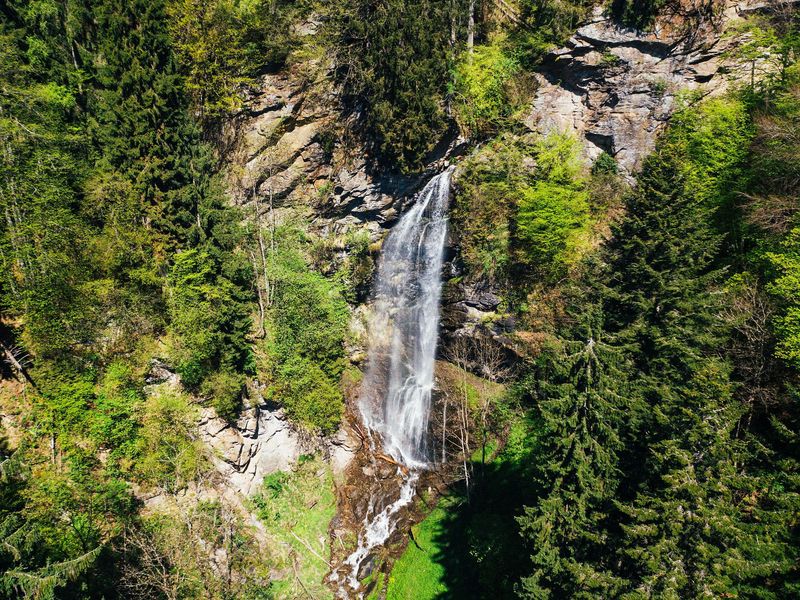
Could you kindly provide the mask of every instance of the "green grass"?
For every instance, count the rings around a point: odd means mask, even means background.
[[[473,457],[474,477],[471,498],[467,503],[463,488],[457,487],[448,495],[441,498],[436,506],[422,522],[412,528],[413,537],[404,553],[396,562],[388,579],[386,600],[425,600],[443,597],[509,599],[514,597],[514,586],[527,566],[527,556],[514,518],[518,513],[517,497],[534,501],[537,492],[532,487],[529,469],[538,444],[538,424],[527,415],[517,415],[511,420],[502,450],[496,437],[487,440],[486,465],[480,466],[480,448]],[[507,569],[498,569],[496,564],[505,564]]]
[[[432,599],[450,591],[444,582],[445,568],[436,558],[443,551],[438,542],[444,532],[443,521],[448,518],[450,505],[454,500],[446,497],[440,500],[437,506],[426,519],[412,528],[414,540],[410,541],[406,551],[397,561],[389,577],[386,600],[421,600]]]
[[[274,569],[283,575],[272,581],[270,589],[275,598],[289,599],[313,597],[318,600],[333,599],[332,591],[322,582],[329,569],[330,548],[328,526],[336,511],[336,500],[331,468],[318,457],[303,457],[293,473],[275,473],[265,477],[263,489],[253,499],[258,514],[268,533],[275,541],[270,558],[274,565]]]

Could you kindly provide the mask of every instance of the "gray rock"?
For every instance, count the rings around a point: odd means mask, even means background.
[[[682,37],[684,29],[671,23],[662,24],[650,33],[616,26],[597,6],[589,23],[581,27],[565,46],[549,54],[538,77],[539,87],[525,122],[530,129],[544,134],[554,130],[572,132],[584,141],[583,154],[587,163],[592,163],[604,150],[615,157],[622,172],[630,175],[638,170],[645,156],[653,150],[657,136],[677,107],[676,96],[685,90],[696,90],[705,95],[722,93],[728,89],[730,79],[743,68],[728,58],[726,52],[739,42],[735,37],[722,35],[729,24],[739,18],[737,10],[726,11],[717,28],[708,27],[690,38]]]

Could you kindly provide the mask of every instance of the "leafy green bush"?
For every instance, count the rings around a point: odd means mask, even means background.
[[[168,305],[170,317],[171,353],[184,383],[191,388],[198,388],[211,373],[220,369],[243,369],[248,356],[248,345],[245,337],[250,325],[245,306],[238,300],[235,286],[226,278],[217,274],[217,269],[208,252],[196,249],[192,249],[176,254],[169,278]]]
[[[264,345],[265,360],[261,370],[264,380],[270,382],[270,396],[285,407],[290,417],[311,429],[328,432],[333,431],[340,421],[344,406],[342,393],[339,383],[345,364],[344,343],[349,313],[340,284],[334,279],[328,279],[311,269],[301,252],[304,237],[298,230],[283,228],[276,232],[278,249],[269,265],[274,297],[267,316],[267,338]]]
[[[455,70],[455,100],[454,105],[462,131],[472,134],[483,135],[490,133],[500,128],[516,108],[508,94],[510,81],[520,70],[520,63],[504,49],[502,40],[498,40],[491,44],[476,46],[473,53],[464,53]]]
[[[510,136],[493,141],[468,160],[457,182],[456,203],[452,214],[460,235],[461,255],[466,263],[469,278],[483,277],[496,281],[506,281],[513,269],[525,270],[529,276],[560,277],[579,257],[589,238],[591,221],[585,171],[579,155],[580,147],[577,140],[564,134],[553,133],[530,144]],[[530,161],[535,158],[535,169],[531,170]]]
[[[574,260],[579,249],[586,238],[589,212],[588,193],[584,190],[571,186],[542,181],[525,190],[520,200],[517,215],[518,236],[525,245],[524,250],[528,262],[537,270],[553,276],[559,276]]]
[[[452,218],[459,235],[460,254],[467,268],[469,278],[486,278],[491,281],[505,282],[512,264],[512,220],[522,187],[527,183],[523,166],[523,159],[528,149],[513,139],[501,138],[487,143],[483,148],[468,159],[461,169],[455,186],[456,190]]]
[[[345,241],[347,248],[347,257],[339,272],[344,288],[344,294],[348,302],[354,303],[365,300],[373,276],[374,264],[370,249],[370,237],[367,231],[359,231],[348,236]]]
[[[720,206],[730,202],[734,189],[740,185],[745,172],[744,159],[747,155],[753,132],[745,104],[735,96],[706,101],[695,107],[687,108],[674,115],[672,123],[662,143],[666,150],[682,157],[681,167],[689,187],[700,201],[715,201]]]
[[[575,261],[588,238],[589,226],[589,198],[584,184],[577,140],[567,135],[554,133],[536,143],[537,180],[522,192],[516,215],[517,234],[523,259],[537,271],[548,276],[559,277]]]
[[[795,227],[787,236],[778,250],[767,254],[768,262],[776,274],[768,286],[768,290],[778,302],[781,311],[775,320],[775,329],[778,339],[778,345],[775,354],[795,367],[800,369],[800,227]]]
[[[608,153],[603,151],[594,163],[592,167],[592,175],[601,175],[614,174],[618,173],[618,166],[614,158]]]
[[[295,356],[281,364],[278,370],[279,383],[274,387],[274,392],[281,403],[286,407],[287,415],[294,420],[323,433],[333,433],[340,422],[344,411],[343,395],[337,380],[328,375],[316,364],[307,358]]]
[[[228,371],[220,371],[212,374],[204,381],[201,387],[201,394],[210,400],[211,405],[219,416],[228,421],[233,421],[237,416],[241,407],[242,396],[245,384],[245,378],[240,374]]]
[[[145,482],[172,491],[180,489],[190,482],[195,481],[208,466],[201,442],[196,439],[196,429],[197,411],[185,396],[167,388],[159,391],[146,399],[141,415],[141,426],[138,444],[140,457],[135,468]]]
[[[127,471],[135,458],[139,424],[136,418],[136,412],[143,401],[143,396],[139,382],[137,382],[129,365],[119,361],[108,366],[97,390],[89,429],[91,437],[104,447],[110,450],[109,470],[118,469],[120,473]]]

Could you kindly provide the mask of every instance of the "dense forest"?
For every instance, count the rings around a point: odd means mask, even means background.
[[[725,3],[669,0],[621,0],[598,6],[585,0],[7,0],[0,10],[0,598],[334,598],[337,551],[354,548],[357,535],[336,537],[352,474],[334,472],[325,444],[347,428],[358,428],[355,404],[366,349],[358,327],[382,244],[367,222],[330,217],[339,184],[332,177],[298,199],[277,198],[275,170],[291,171],[296,157],[274,163],[243,202],[234,201],[234,141],[255,96],[264,80],[297,83],[290,104],[335,107],[312,141],[321,161],[349,170],[363,156],[375,180],[413,182],[455,163],[444,299],[467,289],[491,289],[498,301],[464,336],[443,318],[434,404],[432,422],[443,463],[369,573],[364,591],[369,598],[721,598],[788,599],[800,596],[800,6],[788,0],[769,0],[724,31],[727,84],[714,94],[654,82],[649,94],[674,97],[672,115],[638,169],[627,173],[606,149],[588,161],[580,137],[569,131],[536,132],[524,124],[551,57],[595,13],[627,32],[653,32],[662,18],[690,44],[698,33],[719,31]],[[197,427],[212,418],[231,430],[256,405],[276,407],[307,447],[288,469],[262,474],[248,497],[223,489],[217,453]],[[282,116],[259,148],[307,122]],[[598,60],[600,79],[621,68],[610,43]]]

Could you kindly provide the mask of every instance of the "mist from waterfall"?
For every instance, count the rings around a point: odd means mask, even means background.
[[[384,451],[401,464],[411,467],[424,467],[430,458],[427,437],[438,333],[443,255],[447,231],[447,214],[452,167],[432,178],[419,194],[413,206],[400,219],[389,234],[383,245],[375,287],[374,315],[371,323],[369,362],[360,397],[360,407],[364,424],[382,437]]]

